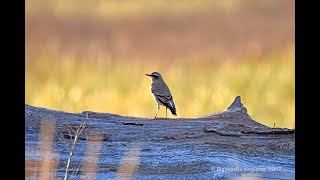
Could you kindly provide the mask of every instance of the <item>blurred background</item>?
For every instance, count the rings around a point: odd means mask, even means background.
[[[26,5],[26,66],[25,103],[30,105],[72,112],[81,112],[86,110],[119,114],[127,116],[136,116],[153,118],[157,107],[150,93],[150,78],[143,74],[157,71],[162,74],[173,95],[177,110],[178,117],[197,117],[226,109],[237,95],[241,96],[250,116],[259,122],[271,127],[295,128],[294,35],[294,0],[187,0],[179,1],[111,0],[106,1],[100,0],[27,0]],[[165,108],[160,108],[159,117],[165,117]]]

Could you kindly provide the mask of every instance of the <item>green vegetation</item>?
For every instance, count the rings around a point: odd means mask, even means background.
[[[90,63],[87,61],[68,56],[58,60],[44,55],[26,63],[26,104],[66,111],[79,112],[86,110],[114,113],[123,115],[148,117],[152,118],[156,110],[156,105],[150,93],[150,79],[143,74],[158,71],[162,73],[173,95],[177,109],[178,117],[195,117],[208,114],[226,109],[237,95],[241,96],[244,104],[247,108],[249,113],[255,120],[272,127],[276,122],[276,127],[283,127],[294,128],[294,113],[295,109],[294,92],[294,65],[293,48],[287,51],[258,60],[251,60],[233,61],[229,60],[216,62],[210,61],[210,59],[197,62],[197,58],[192,61],[182,60],[172,61],[171,64],[156,62],[120,60],[109,59],[99,60]],[[160,108],[159,117],[165,117],[165,108]]]

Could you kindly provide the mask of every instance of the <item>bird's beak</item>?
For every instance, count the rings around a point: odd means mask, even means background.
[[[144,74],[147,76],[153,76],[150,74]]]

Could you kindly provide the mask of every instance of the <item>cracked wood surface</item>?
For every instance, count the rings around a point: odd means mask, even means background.
[[[227,110],[196,118],[179,118],[173,119],[159,118],[155,119],[151,118],[130,117],[113,114],[87,111],[80,113],[68,113],[25,105],[25,149],[26,171],[26,177],[35,177],[40,173],[39,164],[43,158],[40,148],[41,143],[39,141],[41,121],[49,119],[55,130],[53,141],[52,161],[59,165],[54,169],[56,177],[63,178],[70,146],[67,142],[74,138],[72,132],[85,122],[86,126],[78,138],[70,168],[69,176],[78,178],[84,176],[84,172],[86,177],[94,174],[99,179],[114,179],[120,175],[130,175],[129,171],[119,171],[119,166],[134,161],[123,161],[124,155],[134,149],[135,154],[128,156],[139,158],[138,163],[133,164],[136,168],[136,172],[131,176],[135,179],[221,179],[258,177],[262,179],[294,179],[295,169],[295,129],[277,128],[270,128],[255,121],[248,115],[246,109],[241,102],[241,98],[238,95]],[[98,144],[99,150],[96,170],[85,170],[78,166],[91,162],[92,158],[85,155],[90,149],[91,145]],[[94,137],[101,137],[98,142]],[[44,129],[51,124],[44,125]]]

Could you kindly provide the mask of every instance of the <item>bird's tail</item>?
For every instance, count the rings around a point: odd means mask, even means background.
[[[177,116],[175,105],[173,101],[171,100],[169,104],[169,108],[172,114],[172,115]]]
[[[177,116],[176,109],[174,108],[169,108],[171,112],[174,116]]]

